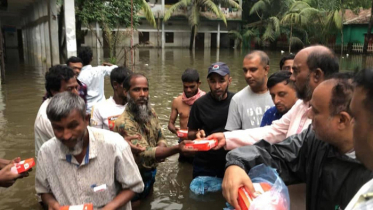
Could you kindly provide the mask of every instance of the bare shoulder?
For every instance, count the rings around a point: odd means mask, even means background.
[[[177,96],[175,99],[174,97],[173,104],[173,105],[178,106],[182,103],[182,95]]]

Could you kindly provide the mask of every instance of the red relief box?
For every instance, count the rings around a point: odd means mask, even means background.
[[[247,191],[246,190],[244,187],[240,187],[238,191],[238,201],[239,205],[242,210],[248,210],[251,204],[255,198],[254,198],[252,194]],[[263,182],[261,183],[253,183],[253,186],[256,192],[260,194],[261,194],[271,189],[271,185],[267,183]]]
[[[25,172],[29,170],[36,165],[35,164],[34,158],[30,158],[25,160],[24,160],[18,163],[15,163],[15,167],[14,165],[15,170],[13,169],[15,171],[19,174]]]
[[[93,204],[84,204],[82,205],[66,206],[64,206],[60,207],[60,210],[93,210]]]
[[[190,149],[194,149],[198,151],[207,151],[216,146],[217,146],[218,142],[218,141],[214,139],[212,140],[203,139],[199,140],[194,140],[193,143],[189,143],[185,144],[185,148]]]
[[[177,136],[180,138],[187,138],[188,134],[188,130],[178,130],[177,132]]]

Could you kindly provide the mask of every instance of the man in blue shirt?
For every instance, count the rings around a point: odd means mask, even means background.
[[[297,100],[296,92],[295,88],[293,84],[290,80],[291,72],[287,71],[280,71],[273,74],[268,78],[267,87],[268,88],[273,101],[275,105],[266,111],[263,116],[261,123],[261,127],[272,124],[272,121],[280,119],[282,116],[290,110]]]

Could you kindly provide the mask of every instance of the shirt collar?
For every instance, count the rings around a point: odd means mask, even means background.
[[[85,159],[84,158],[84,163],[88,163],[90,159],[96,158],[97,156],[97,142],[94,135],[92,129],[91,131],[91,127],[88,126],[87,128],[89,136],[89,144],[87,149],[87,153]],[[57,142],[58,147],[57,151],[59,159],[62,159],[67,161],[71,163],[72,156],[70,154],[70,156],[65,153],[62,148],[63,145],[59,140],[55,139]],[[87,155],[88,153],[88,157]]]
[[[83,70],[87,69],[92,68],[92,65],[85,65],[87,66],[83,66],[81,70],[83,71]]]

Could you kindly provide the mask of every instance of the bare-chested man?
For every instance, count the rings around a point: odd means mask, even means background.
[[[181,79],[183,83],[183,94],[174,99],[172,103],[171,113],[168,128],[172,133],[177,134],[177,131],[182,130],[188,130],[188,127],[187,127],[190,109],[194,102],[199,98],[205,94],[205,92],[199,89],[200,84],[201,84],[197,70],[193,69],[186,69],[182,75]],[[179,123],[180,127],[175,127],[175,123],[178,116],[179,116]],[[182,161],[186,159],[180,154],[179,160]],[[179,142],[185,139],[187,138],[179,138]]]

